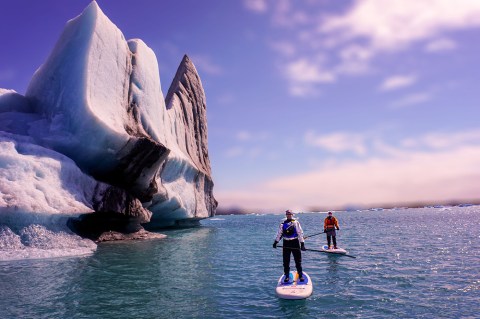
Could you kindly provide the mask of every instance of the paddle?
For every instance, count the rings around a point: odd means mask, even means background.
[[[334,253],[322,250],[308,249],[304,249],[307,251],[322,252],[320,253],[334,254]],[[358,257],[347,254],[335,254],[337,255],[346,256],[352,258],[356,258]],[[302,250],[299,248],[294,248],[286,247],[284,248],[295,250]],[[283,248],[285,246],[279,245],[276,246],[279,247]]]
[[[307,236],[304,236],[304,239],[315,236],[326,233],[328,232],[325,231],[311,235]],[[338,231],[339,231],[339,229],[335,230]]]
[[[323,232],[314,234],[313,235],[305,236],[304,235],[304,239],[318,235],[325,233],[326,233],[324,230]]]

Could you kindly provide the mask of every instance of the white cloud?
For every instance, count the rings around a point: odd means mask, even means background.
[[[391,104],[391,108],[395,109],[407,107],[415,105],[424,103],[431,100],[432,98],[432,94],[428,92],[420,92],[418,93],[410,94],[396,101]]]
[[[437,39],[430,42],[425,46],[425,50],[426,52],[435,53],[449,51],[454,50],[457,48],[457,44],[453,40],[446,38],[440,38],[442,39]]]
[[[480,27],[480,2],[475,0],[460,0],[456,1],[446,0],[418,0],[414,1],[394,0],[383,2],[376,0],[356,1],[353,7],[346,14],[328,17],[320,27],[320,31],[329,34],[335,34],[341,43],[354,39],[363,38],[369,42],[369,46],[379,51],[401,49],[415,41],[430,39],[440,34],[444,31],[476,27]]]
[[[266,12],[268,8],[267,5],[267,1],[265,0],[244,0],[244,5],[247,9],[256,13],[262,13]]]
[[[326,134],[318,134],[312,130],[306,132],[304,136],[304,141],[306,145],[323,149],[333,154],[349,152],[361,156],[375,156],[402,157],[406,156],[413,151],[443,151],[456,148],[460,146],[480,146],[480,129],[473,129],[459,132],[432,132],[416,137],[409,137],[401,139],[396,143],[397,145],[386,143],[380,134],[380,130],[376,130],[355,133],[338,131]]]
[[[431,201],[466,200],[477,198],[480,191],[480,146],[459,146],[455,149],[441,152],[411,152],[399,157],[383,158],[371,158],[366,160],[333,165],[303,174],[279,178],[240,192],[217,192],[216,196],[222,206],[226,207],[230,205],[241,203],[247,208],[256,209],[260,208],[277,210],[286,207],[298,207],[304,209],[317,206],[328,207],[341,207],[349,204],[369,206],[383,204],[396,204]]]
[[[371,206],[385,204],[397,205],[416,202],[441,202],[451,200],[469,200],[477,198],[480,191],[480,132],[480,128],[456,132],[433,132],[417,137],[401,140],[398,147],[386,144],[374,133],[355,134],[349,133],[335,133],[330,136],[341,135],[339,145],[349,145],[345,141],[348,136],[365,141],[358,144],[364,147],[368,141],[379,155],[367,158],[363,157],[359,160],[341,161],[331,158],[323,161],[323,165],[316,164],[316,168],[303,174],[281,177],[249,188],[248,190],[216,193],[216,197],[225,208],[241,202],[246,208],[257,209],[280,209],[284,207],[297,207],[304,209],[317,206],[328,207],[341,207],[349,204]],[[313,143],[318,140],[311,131],[308,139]],[[336,143],[330,142],[321,144],[336,149]]]
[[[335,81],[335,78],[333,74],[329,72],[322,69],[321,62],[312,61],[305,58],[303,58],[292,62],[286,66],[286,73],[288,77],[292,82],[301,83],[330,83]]]
[[[271,153],[267,153],[264,147],[264,143],[269,140],[271,135],[268,131],[253,132],[245,130],[237,132],[234,137],[236,144],[232,144],[232,146],[226,150],[225,150],[223,154],[225,158],[234,159],[232,158],[240,159],[255,159],[261,156],[266,156],[271,159],[273,155]]]
[[[305,58],[303,58],[289,62],[284,70],[284,72],[290,84],[290,93],[295,96],[310,96],[319,94],[318,89],[314,84],[323,83],[331,83],[336,80],[334,74],[331,72],[323,69],[321,59],[313,61]]]
[[[415,148],[424,148],[426,147],[432,149],[448,149],[456,147],[459,145],[480,145],[480,129],[451,133],[440,133],[436,132],[427,134],[419,138],[415,139],[409,138],[402,141],[402,145],[406,147]]]
[[[345,60],[366,61],[367,61],[373,56],[373,52],[370,50],[366,48],[356,44],[352,44],[344,48],[340,51],[340,57]]]
[[[365,136],[362,134],[354,134],[342,132],[338,132],[327,134],[321,135],[317,135],[312,131],[310,131],[305,134],[305,140],[306,144],[312,146],[321,148],[334,153],[348,152],[352,152],[358,155],[365,155],[367,151],[365,143]]]
[[[385,91],[389,91],[410,86],[415,83],[417,79],[416,76],[412,75],[397,75],[385,79],[381,85],[380,86],[380,90]]]
[[[375,55],[373,51],[365,47],[356,44],[352,44],[340,50],[339,56],[341,61],[334,69],[336,73],[351,75],[360,75],[369,73],[371,71],[370,62],[371,58]]]
[[[257,146],[255,147],[249,147],[247,148],[239,146],[235,146],[227,150],[224,154],[225,157],[231,159],[237,158],[248,159],[256,159],[260,157],[264,152],[263,148]]]
[[[319,89],[319,88],[314,85],[307,83],[292,83],[291,85],[290,83],[289,91],[290,95],[298,97],[315,97],[320,95],[321,93]]]
[[[249,132],[245,131],[241,131],[236,134],[236,139],[240,141],[247,141],[251,139],[252,137],[252,136]]]
[[[235,135],[236,140],[243,142],[260,142],[268,140],[270,137],[270,133],[266,131],[255,132],[245,131],[247,130],[243,130],[238,132],[237,131],[236,136]]]
[[[222,68],[218,65],[211,61],[210,57],[201,55],[192,55],[191,58],[196,68],[208,74],[213,75],[220,75],[224,72]]]
[[[403,148],[401,147],[397,147],[391,144],[385,142],[385,141],[378,137],[375,138],[371,140],[371,152],[376,154],[380,154],[381,156],[388,157],[393,158],[391,157],[401,158],[407,156],[408,156],[409,151],[407,151]]]
[[[300,10],[295,9],[295,3],[289,0],[275,0],[273,5],[271,6],[272,10],[272,22],[274,26],[291,29],[300,25],[304,25],[308,23],[310,19],[306,13]]]
[[[318,95],[317,88],[324,84],[336,81],[340,75],[360,75],[371,74],[374,70],[374,60],[381,54],[402,51],[420,42],[424,47],[425,52],[440,52],[456,49],[456,43],[444,37],[447,32],[480,27],[480,0],[417,0],[413,1],[397,0],[382,1],[376,0],[356,0],[344,11],[333,14],[324,9],[328,6],[320,2],[302,3],[303,7],[296,1],[279,0],[268,8],[273,26],[282,29],[285,38],[275,39],[282,44],[271,45],[274,50],[281,53],[279,58],[289,69],[283,73],[289,83],[291,95],[301,96]],[[315,59],[320,55],[324,57],[320,63]],[[303,58],[299,60],[297,53],[302,52]],[[323,80],[317,80],[321,76]]]
[[[270,43],[270,47],[283,56],[289,57],[293,57],[296,53],[297,52],[295,44],[291,42],[285,41],[278,41]]]

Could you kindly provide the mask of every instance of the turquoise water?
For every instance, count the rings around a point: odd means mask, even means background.
[[[146,241],[101,244],[93,255],[85,257],[0,262],[0,318],[480,318],[480,206],[463,207],[410,209],[336,213],[341,229],[338,235],[339,246],[347,249],[356,259],[308,251],[303,253],[304,269],[311,277],[314,287],[313,295],[306,300],[292,301],[277,299],[274,290],[277,281],[282,272],[281,249],[273,249],[271,244],[282,215],[219,216],[202,222],[199,228],[165,231],[168,239]],[[324,213],[298,214],[306,235],[321,232]],[[318,249],[326,240],[323,235],[307,239],[306,248]]]

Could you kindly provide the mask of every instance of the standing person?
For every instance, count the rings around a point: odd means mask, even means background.
[[[324,233],[325,231],[327,237],[328,249],[332,249],[331,243],[333,239],[333,245],[334,249],[337,249],[336,237],[336,233],[335,228],[339,230],[338,220],[334,217],[333,218],[333,213],[330,211],[324,221]]]
[[[290,263],[290,255],[293,254],[296,268],[301,282],[304,281],[301,262],[301,250],[305,251],[306,249],[304,243],[303,231],[299,222],[293,218],[293,214],[291,210],[286,210],[286,218],[279,226],[275,240],[273,244],[273,248],[276,248],[279,241],[283,237],[283,264],[285,277],[284,282],[289,283]]]

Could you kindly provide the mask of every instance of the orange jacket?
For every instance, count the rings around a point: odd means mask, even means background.
[[[327,217],[324,221],[324,229],[329,230],[331,230],[337,228],[337,229],[339,228],[338,221],[333,215],[331,219]]]

